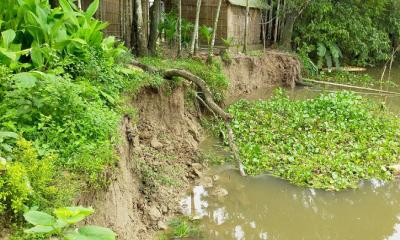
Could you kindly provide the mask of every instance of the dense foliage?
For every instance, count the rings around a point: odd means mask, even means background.
[[[295,184],[317,188],[332,189],[342,189],[357,186],[360,179],[378,179],[387,180],[393,177],[389,169],[390,165],[399,162],[400,150],[400,119],[384,110],[382,106],[368,101],[359,96],[349,92],[341,92],[329,94],[324,94],[316,98],[302,101],[292,101],[281,90],[269,101],[261,101],[255,102],[241,101],[229,108],[235,119],[233,123],[233,128],[247,174],[255,175],[269,171],[274,175],[284,178]]]
[[[294,39],[299,51],[308,55],[320,66],[331,66],[340,62],[365,66],[377,63],[387,59],[391,53],[393,48],[397,47],[400,34],[400,16],[399,11],[400,3],[396,0],[370,0],[366,1],[352,0],[337,1],[333,0],[317,0],[311,2],[304,11],[295,24]]]
[[[76,190],[86,183],[96,186],[102,186],[105,182],[102,176],[106,169],[112,167],[116,158],[113,147],[117,140],[114,134],[120,118],[120,92],[126,89],[136,88],[150,82],[148,76],[125,67],[125,59],[129,56],[125,49],[112,37],[105,38],[101,31],[108,25],[92,18],[100,1],[94,1],[86,12],[79,11],[70,0],[59,0],[60,7],[52,9],[46,0],[5,0],[0,2],[0,174],[0,220],[11,222],[21,222],[23,213],[28,207],[39,206],[43,209],[58,207],[68,203]]]

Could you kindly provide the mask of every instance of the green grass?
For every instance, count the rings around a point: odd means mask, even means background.
[[[193,221],[186,217],[180,217],[182,218],[177,218],[173,219],[168,223],[169,229],[161,234],[159,237],[159,240],[176,239],[189,239],[193,238],[197,239],[198,238],[202,235],[198,225],[198,222]]]
[[[335,189],[356,188],[361,179],[374,179],[391,180],[393,176],[389,169],[390,165],[400,162],[400,119],[385,110],[383,106],[369,101],[359,96],[349,92],[341,92],[330,94],[323,94],[314,99],[299,101],[290,100],[280,89],[277,94],[269,101],[259,101],[255,102],[241,101],[230,107],[229,111],[234,117],[233,126],[242,159],[247,173],[251,175],[256,175],[269,172],[276,176],[286,179],[292,183],[303,186],[326,189]]]
[[[183,69],[187,70],[192,73],[203,79],[207,84],[214,95],[214,99],[218,102],[223,100],[223,92],[227,89],[228,85],[228,80],[223,73],[221,64],[219,61],[215,61],[210,65],[205,64],[203,61],[194,59],[166,59],[154,57],[146,57],[139,59],[142,63],[162,69],[174,68]]]

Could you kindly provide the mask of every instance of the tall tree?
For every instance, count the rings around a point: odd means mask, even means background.
[[[279,0],[277,0],[277,6],[276,15],[275,24],[274,39],[274,43],[277,43],[278,39],[278,31],[279,27],[280,11],[280,5],[281,1]]]
[[[145,38],[146,39],[150,38],[149,37],[149,0],[142,0],[142,5],[143,23],[143,30]]]
[[[273,33],[273,14],[274,4],[273,0],[270,0],[269,5],[270,6],[269,10],[268,19],[267,17],[268,21],[268,36],[267,38],[269,41],[270,44],[272,39]]]
[[[190,51],[190,55],[193,56],[195,52],[196,43],[198,40],[199,24],[199,20],[200,16],[201,6],[202,0],[197,0],[196,9],[196,17],[194,26],[194,30],[192,34],[191,46]]]
[[[181,0],[177,0],[178,16],[178,23],[177,25],[178,29],[177,34],[178,34],[177,38],[178,44],[178,51],[177,56],[180,57],[182,56],[182,7]]]
[[[281,39],[280,42],[282,48],[286,50],[291,50],[293,30],[296,20],[301,14],[306,7],[310,4],[311,0],[291,0],[293,1],[288,1],[285,5],[285,12],[284,16],[285,16],[284,22],[282,25]]]
[[[210,46],[208,60],[211,61],[213,54],[215,42],[215,40],[217,32],[218,24],[220,13],[222,2],[222,0],[219,0],[218,3],[216,14],[214,22],[212,37],[211,43]]]
[[[245,20],[244,39],[243,52],[246,53],[247,53],[248,37],[248,33],[249,17],[249,10],[250,12],[249,5],[249,0],[246,0],[246,13]]]
[[[159,36],[159,32],[158,31],[160,20],[160,16],[161,0],[155,0],[150,10],[151,19],[150,24],[149,47],[150,54],[154,56],[157,52],[156,51],[157,40]]]
[[[135,7],[135,17],[134,15],[135,20],[134,23],[135,27],[134,29],[136,38],[134,39],[136,42],[136,54],[139,56],[143,56],[147,55],[147,40],[144,33],[144,26],[142,6],[142,1],[140,0],[135,0],[134,9]]]

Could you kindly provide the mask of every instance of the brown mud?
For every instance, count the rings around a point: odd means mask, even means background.
[[[120,129],[123,139],[118,149],[120,158],[114,178],[108,188],[102,191],[88,191],[79,198],[78,204],[86,206],[93,206],[96,210],[96,214],[85,222],[112,228],[118,235],[119,240],[139,240],[154,239],[155,233],[166,228],[168,219],[179,213],[179,201],[193,183],[199,179],[206,168],[199,150],[199,145],[203,138],[203,133],[199,118],[200,114],[184,95],[188,87],[183,85],[172,88],[167,86],[156,89],[144,89],[127,103],[134,109],[138,109],[138,119],[131,119],[126,115],[122,121]],[[252,57],[240,56],[234,59],[230,65],[226,65],[224,71],[230,81],[230,86],[226,94],[227,102],[232,101],[243,95],[248,94],[257,89],[273,87],[278,85],[294,87],[296,81],[299,77],[299,63],[293,56],[279,53],[269,53],[262,57]]]
[[[232,103],[239,99],[256,91],[262,89],[266,89],[279,86],[294,88],[298,80],[299,82],[301,75],[300,68],[300,63],[295,55],[274,51],[270,51],[265,53],[262,57],[251,57],[243,55],[240,55],[232,59],[231,63],[225,65],[224,72],[230,81],[230,83],[226,95],[225,103],[228,104]]]

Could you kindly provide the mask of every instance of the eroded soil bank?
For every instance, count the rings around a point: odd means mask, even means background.
[[[153,239],[155,232],[166,227],[167,220],[179,211],[179,201],[187,190],[202,174],[206,167],[202,162],[202,157],[199,151],[199,145],[203,136],[203,131],[199,121],[200,113],[196,103],[185,94],[188,87],[184,83],[180,86],[166,86],[159,89],[145,89],[128,103],[132,109],[138,109],[138,119],[132,119],[127,116],[122,120],[120,130],[123,140],[118,149],[120,160],[110,185],[105,191],[89,191],[81,196],[77,204],[88,206],[93,206],[96,210],[96,214],[87,222],[112,228],[118,235],[119,240],[136,240]],[[241,56],[234,59],[231,64],[224,66],[224,70],[230,81],[230,86],[226,94],[227,104],[242,95],[248,94],[257,89],[271,87],[279,85],[293,87],[300,74],[298,61],[293,56],[284,54],[271,52],[262,57],[249,57]]]

